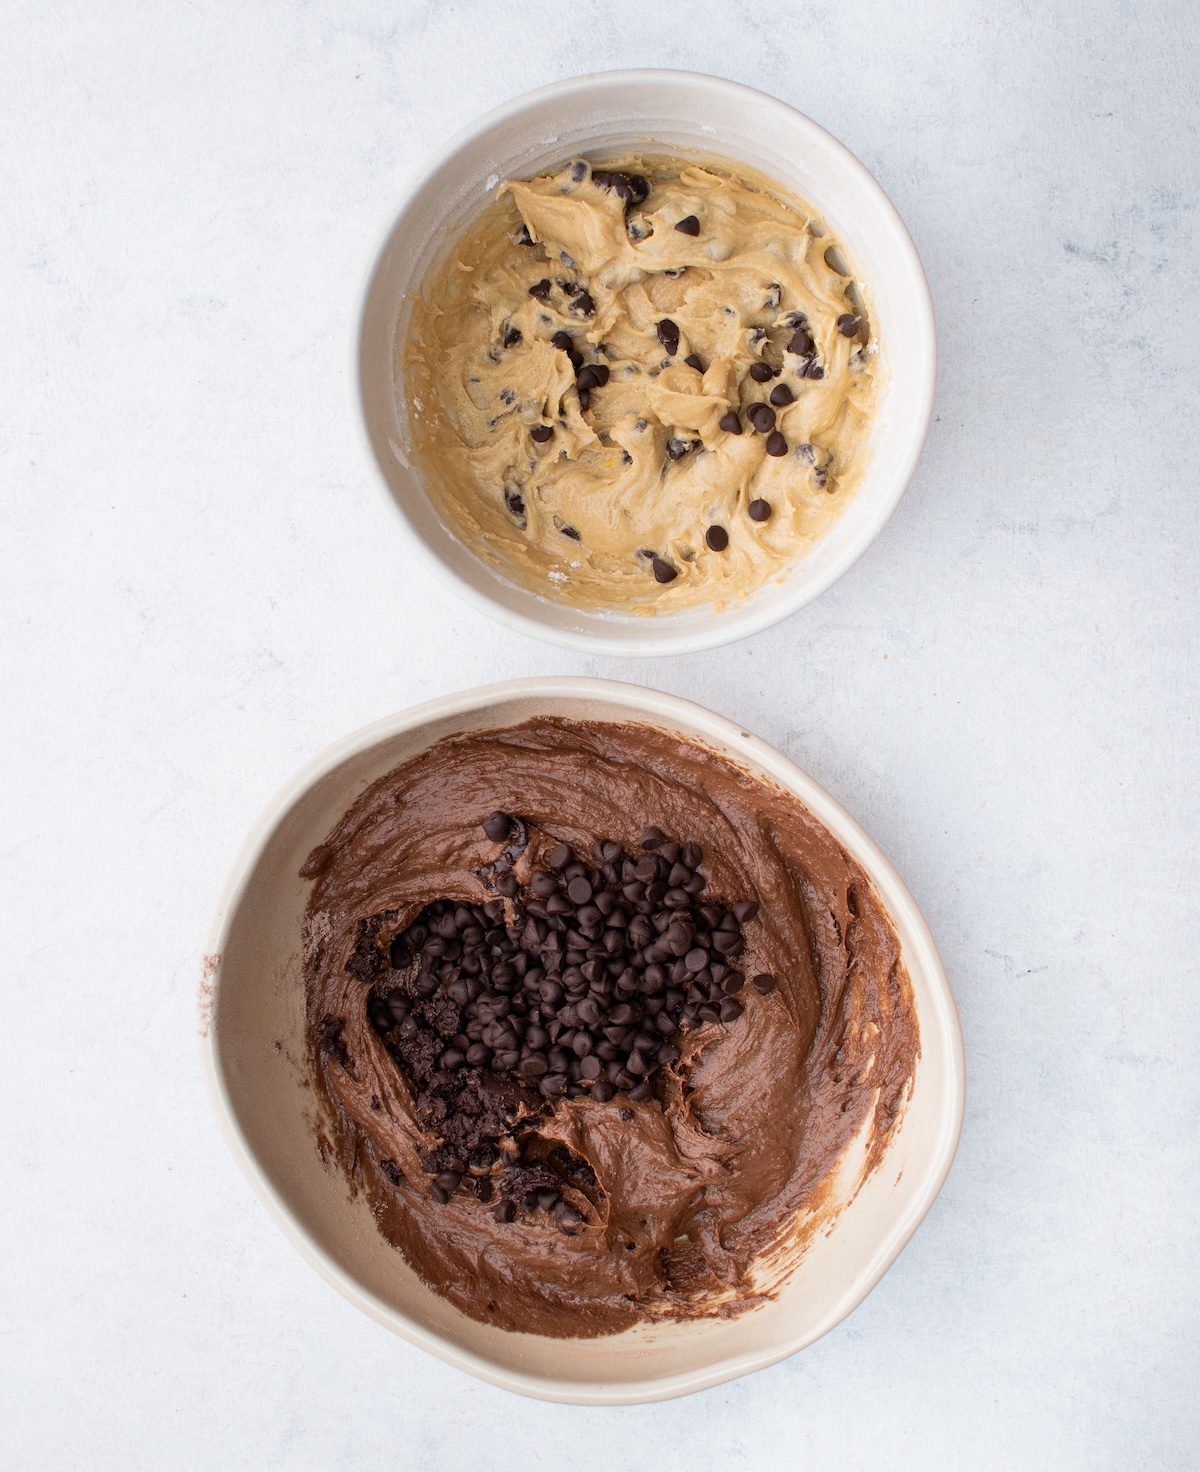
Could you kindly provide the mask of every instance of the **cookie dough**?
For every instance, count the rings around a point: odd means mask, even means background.
[[[435,502],[460,537],[526,587],[577,605],[654,613],[736,602],[789,569],[838,516],[858,480],[879,372],[861,292],[835,242],[810,208],[762,180],[676,159],[635,157],[599,166],[578,158],[558,174],[502,184],[497,201],[458,239],[415,301],[407,341],[400,346],[414,451]]]
[[[697,745],[645,726],[536,719],[520,726],[445,740],[369,787],[304,867],[313,884],[303,940],[311,1065],[323,1116],[323,1148],[370,1203],[381,1230],[428,1284],[469,1315],[500,1327],[566,1337],[614,1333],[642,1319],[736,1314],[770,1296],[841,1205],[830,1184],[852,1141],[862,1150],[859,1180],[880,1162],[908,1098],[920,1044],[912,997],[894,931],[867,877],[798,801]],[[665,1061],[651,1088],[625,1075],[612,1089],[534,1092],[517,1108],[493,1073],[444,1058],[460,1083],[511,1110],[501,1150],[470,1160],[483,1179],[458,1183],[465,1161],[448,1174],[434,1088],[419,1096],[371,1020],[385,1002],[406,928],[437,898],[490,907],[509,937],[525,934],[521,905],[563,844],[587,854],[597,839],[637,852],[649,823],[671,835],[702,837],[706,896],[720,897],[745,918],[733,954],[750,982],[738,992],[739,1007],[704,1010],[672,1038],[680,1056]],[[554,1169],[561,1211],[526,1209],[513,1218],[496,1209],[512,1172]],[[555,990],[517,989],[504,1015],[528,1046],[531,1028],[574,1027],[580,1016],[553,1011]],[[439,990],[426,984],[417,1010],[446,1036],[459,1026],[457,979]],[[592,995],[611,1002],[599,968],[591,968]],[[522,816],[513,842],[495,810]],[[684,843],[679,858],[699,867],[695,849]],[[470,1051],[453,1038],[436,1046]]]

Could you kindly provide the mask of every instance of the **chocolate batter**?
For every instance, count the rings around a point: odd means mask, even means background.
[[[473,1317],[509,1329],[567,1337],[615,1333],[639,1320],[737,1313],[776,1291],[814,1230],[827,1226],[845,1198],[833,1199],[831,1175],[856,1136],[864,1149],[861,1180],[881,1159],[908,1098],[919,1048],[917,1022],[896,936],[866,876],[797,800],[701,747],[648,726],[537,719],[517,727],[445,740],[372,785],[305,865],[304,875],[315,880],[304,931],[310,1057],[326,1116],[322,1126],[353,1189],[366,1192],[382,1231],[432,1287]],[[465,1189],[447,1195],[430,1176],[441,1140],[419,1121],[414,1093],[371,1022],[371,975],[387,967],[388,946],[434,898],[481,904],[528,880],[562,842],[584,853],[599,836],[634,851],[648,823],[682,840],[702,839],[708,896],[749,902],[740,967],[778,979],[767,995],[746,987],[743,1014],[728,1023],[705,1022],[676,1036],[681,1056],[660,1072],[652,1098],[531,1097],[503,1142],[526,1161],[556,1157],[566,1163],[570,1232],[539,1211],[507,1221]],[[522,815],[522,847],[491,839],[497,811]]]
[[[464,540],[534,591],[583,606],[625,608],[646,613],[734,602],[787,571],[839,515],[859,478],[878,376],[862,295],[835,243],[812,209],[763,180],[676,159],[635,157],[602,168],[578,159],[556,174],[502,184],[498,200],[457,240],[416,301],[408,342],[402,346],[414,447],[437,505]]]

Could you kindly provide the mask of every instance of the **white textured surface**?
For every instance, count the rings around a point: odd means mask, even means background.
[[[778,4],[263,4],[9,6],[0,72],[0,455],[3,1062],[0,1066],[0,1419],[6,1464],[20,1467],[555,1468],[1121,1469],[1189,1466],[1200,1442],[1197,1227],[1196,758],[1198,347],[1196,9],[1184,4]],[[785,748],[871,828],[905,875],[939,938],[964,1019],[969,1075],[967,1130],[947,1188],[907,1252],[853,1318],[798,1358],[732,1386],[658,1407],[601,1412],[525,1403],[467,1380],[360,1317],[288,1249],[225,1153],[201,1092],[192,1030],[198,953],[213,898],[244,830],[281,779],[325,742],[384,711],[471,683],[550,669],[621,676],[701,699]],[[809,111],[871,166],[907,220],[932,280],[943,353],[937,424],[911,492],[875,548],[831,593],[781,628],[711,655],[629,667],[539,647],[469,614],[398,557],[398,531],[358,459],[344,403],[346,330],[365,257],[411,169],[465,121],[515,92],[582,70],[633,64],[690,66],[754,83]]]

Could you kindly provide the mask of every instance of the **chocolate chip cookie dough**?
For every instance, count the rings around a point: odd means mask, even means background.
[[[308,1039],[326,1150],[370,1203],[381,1230],[428,1284],[473,1317],[504,1328],[565,1337],[612,1334],[640,1320],[737,1314],[770,1296],[845,1199],[831,1185],[853,1145],[859,1181],[880,1161],[909,1095],[920,1039],[896,935],[866,876],[795,798],[754,778],[707,749],[646,726],[536,719],[517,727],[447,739],[372,785],[303,868],[313,884],[304,937]]]
[[[789,569],[837,517],[858,481],[879,369],[861,294],[835,242],[810,208],[767,183],[676,159],[638,157],[600,168],[578,159],[559,173],[501,185],[497,201],[458,239],[415,303],[407,343],[401,346],[415,452],[439,509],[463,539],[525,586],[576,605],[653,612],[737,601]]]

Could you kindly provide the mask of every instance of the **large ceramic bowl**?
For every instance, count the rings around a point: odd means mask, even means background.
[[[573,648],[633,656],[678,653],[711,647],[755,633],[798,610],[825,590],[861,556],[891,515],[913,475],[930,422],[935,380],[935,333],[929,292],[918,256],[900,218],[875,179],[845,148],[814,122],[776,99],[721,79],[674,71],[627,71],[580,77],[522,96],[484,117],[450,143],[414,183],[373,262],[363,294],[354,349],[355,416],[364,428],[368,458],[408,532],[412,551],[468,602],[513,628]],[[501,179],[527,176],[582,153],[654,147],[725,159],[767,176],[816,207],[843,247],[869,299],[873,333],[880,345],[883,385],[859,485],[840,517],[786,575],[735,606],[659,616],[573,608],[520,587],[462,543],[426,494],[411,449],[404,382],[395,347],[406,339],[412,298],[449,241],[490,201]]]
[[[213,1106],[227,1142],[267,1208],[302,1254],[351,1301],[395,1332],[474,1375],[517,1392],[563,1402],[617,1405],[689,1393],[770,1364],[814,1341],[852,1311],[894,1261],[936,1196],[953,1159],[961,1124],[964,1082],[961,1040],[953,999],[931,934],[903,882],[874,842],[836,802],[792,762],[741,727],[694,704],[640,687],[591,679],[546,678],[506,683],[441,699],[379,722],[336,743],[295,776],[265,812],[244,845],[213,921],[201,988],[200,1024],[203,1065]],[[695,739],[796,795],[865,870],[893,921],[911,982],[920,1031],[920,1053],[910,1101],[881,1164],[841,1211],[831,1231],[816,1237],[776,1300],[734,1319],[640,1325],[611,1337],[568,1341],[506,1331],[472,1320],[427,1287],[380,1234],[365,1199],[351,1199],[345,1179],[321,1162],[314,1132],[315,1102],[306,1058],[300,934],[310,887],[297,873],[305,859],[370,783],[446,735],[511,725],[536,715],[650,724]]]

